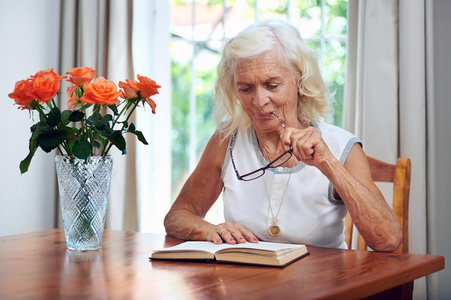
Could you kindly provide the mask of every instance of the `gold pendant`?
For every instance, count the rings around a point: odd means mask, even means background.
[[[274,237],[280,235],[280,233],[281,231],[279,226],[275,223],[272,224],[274,225],[271,225],[268,229],[269,234]]]

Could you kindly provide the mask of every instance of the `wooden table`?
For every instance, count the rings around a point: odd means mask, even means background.
[[[399,290],[399,286],[444,268],[444,258],[440,256],[408,254],[404,255],[312,247],[308,247],[310,255],[282,269],[269,267],[193,262],[159,261],[149,261],[148,257],[153,249],[175,245],[182,241],[167,236],[141,233],[105,230],[103,249],[97,251],[77,252],[66,249],[63,229],[53,229],[47,231],[0,237],[0,299],[62,299],[66,298],[89,299],[282,299],[338,298],[343,299],[361,298],[394,288]]]

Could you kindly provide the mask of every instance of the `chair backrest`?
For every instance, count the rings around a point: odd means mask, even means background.
[[[410,185],[411,163],[409,158],[398,158],[396,165],[383,162],[367,156],[369,163],[372,177],[375,182],[393,182],[393,204],[392,206],[397,219],[402,228],[403,234],[402,242],[398,249],[394,252],[399,253],[408,253],[408,219],[409,201]],[[345,240],[350,250],[351,248],[354,225],[349,213],[346,217],[345,234]],[[357,250],[367,250],[367,246],[364,240],[357,231]]]

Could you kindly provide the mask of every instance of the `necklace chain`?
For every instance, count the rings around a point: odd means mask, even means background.
[[[280,228],[277,224],[277,219],[281,209],[286,193],[291,177],[293,169],[293,163],[291,166],[290,174],[288,178],[282,198],[276,216],[274,216],[274,213],[272,209],[271,202],[268,192],[266,184],[266,181],[264,177],[262,178],[264,183],[266,196],[267,196],[268,203],[272,217],[272,225],[270,225],[268,229],[268,233],[272,236],[276,236],[280,235]],[[285,130],[285,125],[281,118],[273,112],[272,114],[277,117],[277,118],[281,123],[282,126]],[[263,157],[263,155],[260,150],[259,154]]]
[[[267,197],[268,203],[272,217],[273,222],[268,229],[269,234],[272,236],[278,236],[280,233],[280,229],[278,225],[277,224],[277,219],[281,209],[281,207],[285,198],[286,193],[291,177],[293,169],[293,166],[291,166],[290,174],[286,184],[284,192],[276,216],[274,216],[274,213],[271,205],[271,201],[268,192],[265,179],[263,175],[262,177],[265,188],[265,192]]]

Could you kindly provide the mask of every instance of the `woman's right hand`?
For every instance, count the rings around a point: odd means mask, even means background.
[[[258,243],[258,239],[252,232],[248,230],[238,223],[234,223],[227,221],[217,225],[211,231],[208,235],[208,239],[216,244],[220,244],[224,242],[231,244],[244,243],[247,241],[253,243]]]
[[[257,237],[251,232],[238,223],[226,222],[216,225],[210,223],[204,220],[205,215],[218,198],[223,189],[224,184],[222,183],[221,173],[228,146],[228,140],[221,141],[220,131],[217,131],[210,140],[197,166],[184,185],[179,195],[165,218],[164,223],[167,234],[183,240],[188,240],[211,241],[217,244],[221,244],[225,242],[229,244],[245,243],[247,241],[254,243],[258,242]]]

